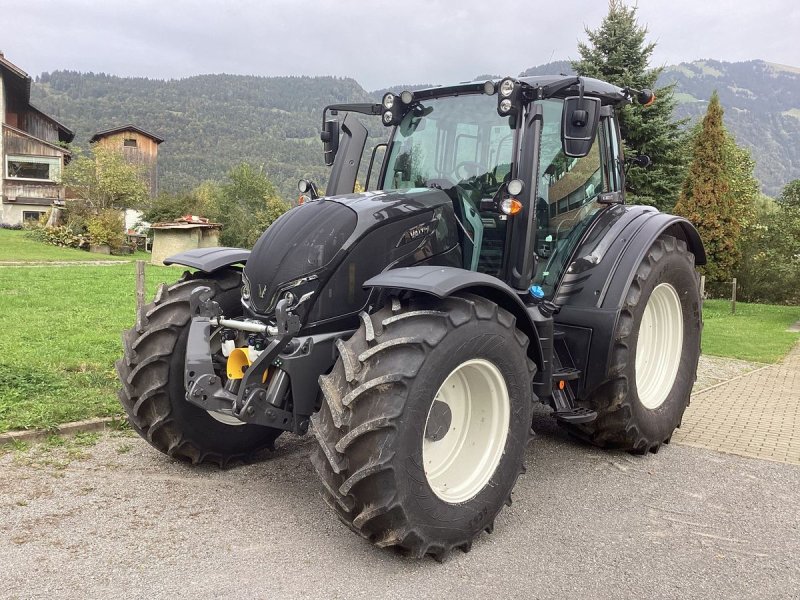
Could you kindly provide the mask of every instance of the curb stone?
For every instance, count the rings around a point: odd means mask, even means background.
[[[63,424],[48,430],[35,429],[35,430],[12,431],[0,434],[0,445],[23,441],[28,442],[41,440],[53,435],[73,435],[79,433],[102,431],[110,429],[109,424],[115,421],[120,421],[125,420],[124,416],[97,418]]]

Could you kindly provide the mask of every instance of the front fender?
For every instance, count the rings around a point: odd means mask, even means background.
[[[210,247],[208,248],[199,248],[190,250],[168,257],[163,261],[165,265],[172,265],[174,264],[186,266],[208,273],[212,272],[226,266],[237,264],[245,264],[251,252],[245,249],[225,247]]]
[[[485,297],[516,316],[517,327],[529,337],[529,356],[536,364],[540,372],[544,372],[545,360],[534,320],[537,315],[528,312],[533,309],[525,305],[515,291],[501,280],[489,275],[455,267],[424,265],[387,270],[367,280],[362,287],[402,290],[428,294],[441,298],[460,293],[470,293]]]

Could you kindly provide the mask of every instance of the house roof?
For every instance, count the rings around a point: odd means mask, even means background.
[[[29,133],[5,123],[3,123],[1,128],[7,129],[18,135],[28,138],[52,148],[62,153],[67,157],[71,157],[72,153],[67,149],[58,145],[41,139]]]
[[[6,59],[4,55],[0,52],[0,75],[2,75],[7,86],[14,91],[22,96],[23,100],[27,104],[30,98],[31,78],[27,73]],[[0,114],[0,119],[4,120],[5,116]],[[11,76],[6,79],[6,74]]]
[[[31,78],[27,73],[12,63],[0,52],[0,72],[9,88],[21,97],[23,102],[27,108],[37,113],[52,122],[57,128],[59,132],[59,141],[66,142],[71,142],[74,138],[74,132],[56,119],[31,104],[30,105]],[[5,121],[5,116],[0,114],[0,121]],[[6,74],[11,76],[6,79]]]
[[[160,144],[165,140],[139,127],[132,124],[129,124],[112,128],[97,132],[90,138],[90,143],[95,143],[100,139],[107,136],[127,131],[133,131],[150,138],[156,142],[156,144]]]
[[[31,109],[50,121],[59,129],[59,140],[65,142],[71,142],[75,136],[74,132],[62,123],[50,115],[47,114],[37,107],[29,103],[30,110]]]

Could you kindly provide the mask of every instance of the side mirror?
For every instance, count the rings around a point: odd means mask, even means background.
[[[324,146],[324,160],[326,165],[329,166],[333,165],[335,157],[338,151],[340,134],[339,129],[339,121],[334,119],[326,121],[323,130],[320,135],[322,141]]]
[[[562,119],[562,148],[565,155],[571,157],[583,157],[588,155],[595,138],[600,114],[601,102],[599,98],[585,97],[569,97],[564,100]]]

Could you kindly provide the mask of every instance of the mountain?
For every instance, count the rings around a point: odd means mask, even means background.
[[[665,67],[658,82],[659,87],[674,83],[676,87],[675,96],[678,102],[676,118],[689,117],[692,124],[705,113],[708,101],[715,89],[718,93],[725,113],[724,122],[739,144],[749,149],[756,162],[755,175],[761,183],[763,192],[775,198],[787,182],[800,178],[800,68],[779,65],[758,60],[734,63],[711,60],[702,60]],[[528,69],[520,75],[527,76],[554,73],[574,74],[568,61],[559,61]]]
[[[739,144],[749,149],[756,162],[755,175],[761,183],[763,192],[775,198],[787,182],[800,178],[800,69],[757,60],[733,63],[705,60],[666,67],[658,84],[676,83],[677,115],[696,119],[704,114],[711,95],[715,89],[725,110],[724,122]]]
[[[207,179],[221,179],[230,167],[244,160],[262,166],[286,199],[296,197],[296,180],[305,176],[324,186],[329,172],[323,163],[319,135],[322,107],[331,103],[379,101],[385,90],[365,91],[354,79],[331,77],[265,77],[224,75],[206,75],[174,80],[117,77],[105,74],[59,71],[40,75],[32,88],[32,102],[77,132],[76,143],[85,147],[94,132],[131,122],[166,139],[159,152],[159,187],[169,192],[188,189]],[[696,118],[702,114],[713,90],[717,90],[724,108],[726,124],[740,143],[750,149],[757,164],[756,173],[766,194],[776,196],[787,182],[800,177],[800,69],[756,61],[734,63],[706,60],[666,67],[658,85],[676,82],[677,116]],[[571,73],[570,63],[565,60],[529,68],[523,75]],[[377,138],[386,134],[377,122],[370,132]],[[386,88],[397,91],[428,86],[401,86]]]

